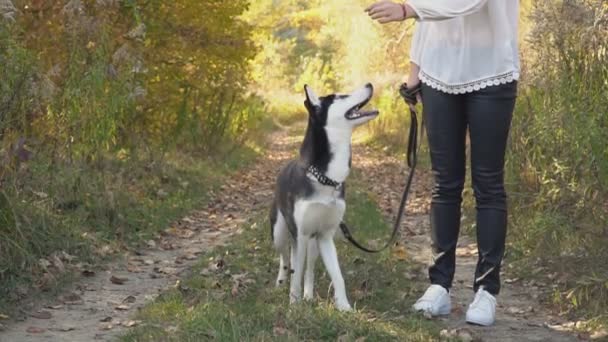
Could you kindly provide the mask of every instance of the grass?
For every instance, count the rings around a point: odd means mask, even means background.
[[[5,223],[0,229],[0,313],[10,313],[23,297],[35,297],[56,291],[83,267],[92,267],[112,257],[119,251],[141,245],[174,220],[200,205],[206,198],[208,191],[221,183],[224,175],[233,172],[255,158],[257,154],[253,148],[242,147],[235,150],[222,161],[195,157],[174,152],[159,156],[130,156],[124,151],[119,152],[119,156],[108,156],[102,164],[55,162],[45,160],[42,155],[24,165],[20,173],[5,183],[0,198],[0,207]]]
[[[355,313],[340,313],[332,307],[328,278],[320,262],[317,266],[316,301],[289,306],[288,289],[273,287],[279,262],[271,246],[266,215],[260,214],[243,227],[243,233],[237,236],[229,246],[219,248],[206,254],[192,271],[191,275],[181,280],[175,288],[163,294],[154,302],[145,307],[136,317],[142,324],[122,337],[120,341],[198,341],[205,340],[234,341],[425,341],[439,340],[437,323],[409,312],[409,307],[425,285],[413,279],[421,266],[405,261],[403,249],[376,255],[363,254],[344,242],[338,241],[338,252],[347,287],[349,299],[356,309]],[[353,188],[348,195],[347,221],[358,228],[355,235],[367,241],[389,231],[376,206],[367,194]]]

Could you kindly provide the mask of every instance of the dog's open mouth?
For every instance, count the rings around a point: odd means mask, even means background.
[[[365,117],[374,116],[378,115],[379,111],[375,109],[367,110],[363,110],[362,108],[369,102],[369,98],[367,100],[361,103],[350,110],[345,114],[345,118],[349,120],[354,120]]]

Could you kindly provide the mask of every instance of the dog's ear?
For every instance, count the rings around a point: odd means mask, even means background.
[[[320,102],[319,98],[314,92],[308,85],[305,85],[304,88],[306,96],[305,106],[306,106],[310,111],[311,107],[316,107],[320,106]]]

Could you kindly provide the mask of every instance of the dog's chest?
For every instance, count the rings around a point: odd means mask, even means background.
[[[320,233],[320,234],[331,231],[335,231],[343,217],[345,210],[345,201],[336,194],[332,192],[326,192],[322,193],[318,193],[308,198],[299,200],[294,203],[294,217],[299,230],[306,235],[310,235]]]

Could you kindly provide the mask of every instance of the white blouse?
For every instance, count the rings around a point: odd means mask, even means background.
[[[520,67],[518,48],[518,28],[519,0],[410,0],[406,1],[415,11],[419,18],[415,29],[409,59],[420,67],[419,79],[425,84],[446,93],[457,94],[472,92],[493,85],[504,84],[518,79]]]

